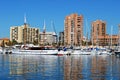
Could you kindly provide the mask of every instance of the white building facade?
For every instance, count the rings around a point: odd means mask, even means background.
[[[40,29],[31,27],[27,24],[25,24],[21,26],[14,26],[10,27],[10,41],[13,41],[14,40],[18,42],[19,43],[24,43],[24,41],[26,41],[26,43],[33,43],[35,41],[39,43],[39,30]],[[25,28],[25,26],[26,26],[26,27]],[[27,36],[24,36],[25,35]],[[26,39],[27,40],[25,40],[25,39]]]

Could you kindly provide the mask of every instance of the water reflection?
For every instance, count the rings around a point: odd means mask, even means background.
[[[9,59],[8,61],[10,62],[7,64],[10,64],[6,66],[7,68],[5,69],[8,69],[9,67],[8,74],[6,72],[6,74],[9,79],[9,80],[14,78],[15,79],[20,80],[24,80],[28,79],[33,80],[40,80],[38,79],[45,80],[52,80],[54,79],[59,80],[63,80],[63,65],[60,64],[64,63],[60,61],[64,61],[59,58],[57,57],[59,56],[52,56],[48,55],[50,56],[40,55],[11,55],[7,56]],[[5,62],[3,61],[3,63],[7,63]],[[3,57],[2,60],[4,57],[3,55]]]
[[[111,56],[93,56],[83,55],[81,56],[70,56],[64,59],[64,79],[67,80],[120,80],[120,59],[115,58],[117,57]]]
[[[0,76],[0,80],[120,80],[120,58],[116,58],[115,56],[99,56],[81,55],[64,56],[46,55],[0,55],[0,73],[2,73]]]

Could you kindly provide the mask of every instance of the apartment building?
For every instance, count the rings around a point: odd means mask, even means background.
[[[118,43],[118,35],[108,35],[106,32],[106,22],[101,20],[97,20],[93,22],[92,21],[92,26],[91,30],[92,28],[91,33],[91,40],[94,45],[104,46],[115,45]]]
[[[83,16],[81,15],[76,14],[72,14],[67,16],[66,15],[64,22],[64,45],[74,45],[78,46],[81,45],[83,37]]]
[[[39,29],[37,28],[31,27],[27,24],[25,24],[21,26],[14,26],[10,27],[10,41],[15,40],[19,43],[32,43],[36,41],[38,44],[39,42]]]

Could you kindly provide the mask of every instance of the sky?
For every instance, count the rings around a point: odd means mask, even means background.
[[[31,27],[35,27],[40,29],[41,32],[43,29],[44,21],[45,19],[46,26],[46,30],[49,31],[53,31],[52,27],[51,26],[51,21],[55,22],[54,23],[54,26],[56,30],[57,34],[58,33],[64,30],[64,22],[65,16],[67,16],[71,14],[76,13],[79,15],[83,15],[84,21],[84,26],[83,24],[84,30],[84,35],[86,35],[86,28],[89,33],[90,33],[91,23],[96,20],[102,20],[106,22],[107,23],[106,28],[107,26],[107,33],[110,34],[111,34],[111,26],[113,26],[113,29],[112,34],[118,34],[118,24],[120,24],[120,0],[0,0],[0,38],[8,37],[9,39],[10,35],[10,27],[13,26],[20,26],[24,24],[24,14],[26,14],[27,22]]]

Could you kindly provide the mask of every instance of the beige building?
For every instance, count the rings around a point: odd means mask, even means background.
[[[78,46],[79,44],[80,46],[83,38],[83,16],[81,15],[76,14],[72,14],[67,16],[66,15],[64,22],[64,45],[77,45]]]
[[[103,46],[110,46],[113,45],[111,46],[116,45],[118,44],[118,35],[111,35],[113,36],[109,35],[106,34],[104,38],[104,36],[99,36],[99,44]]]
[[[22,43],[23,41],[22,37],[23,39],[23,33],[22,35],[23,31],[22,31],[24,27],[23,25],[21,26],[14,26],[10,27],[10,41],[15,40],[19,43]]]
[[[115,45],[118,43],[118,35],[112,35],[112,36],[107,34],[106,31],[106,22],[101,20],[97,20],[93,22],[92,23],[92,27],[91,36],[91,40],[94,45],[104,46]]]
[[[27,24],[25,24],[21,26],[12,26],[10,29],[10,41],[15,40],[19,43],[33,43],[35,40],[38,44],[39,40],[39,30],[40,29],[31,27]]]

